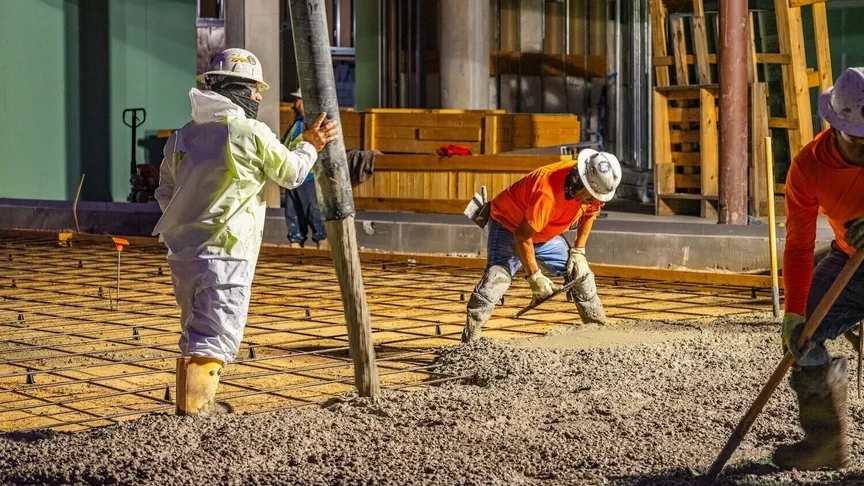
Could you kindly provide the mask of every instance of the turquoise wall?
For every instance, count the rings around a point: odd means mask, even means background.
[[[15,69],[0,70],[0,197],[58,200],[72,200],[82,172],[87,173],[81,199],[125,201],[129,191],[130,129],[123,125],[121,113],[127,107],[145,107],[148,118],[137,134],[141,143],[159,129],[181,127],[189,118],[188,90],[193,86],[196,67],[196,0],[1,0],[0,5],[0,51],[15,54]],[[142,146],[137,151],[138,163],[146,162],[148,153]]]
[[[355,108],[361,110],[380,106],[379,91],[379,37],[380,33],[379,16],[379,0],[356,0],[355,13],[356,37],[355,44]]]
[[[65,199],[69,197],[67,166],[74,166],[77,173],[77,158],[66,156],[77,144],[76,125],[69,119],[75,117],[75,86],[66,76],[75,76],[68,72],[67,41],[77,37],[77,24],[66,20],[77,18],[77,1],[56,0],[0,1],[0,50],[8,55],[5,68],[0,71],[0,197],[52,199]]]
[[[187,92],[195,85],[197,40],[196,29],[196,0],[110,0],[110,68],[111,157],[112,161],[111,192],[114,200],[125,200],[129,191],[129,177],[131,129],[123,124],[122,113],[125,108],[146,108],[146,121],[138,130],[138,137],[155,144],[153,138],[159,129],[179,128],[189,120],[191,109]],[[142,164],[150,153],[143,147],[138,147],[137,154],[138,162]]]

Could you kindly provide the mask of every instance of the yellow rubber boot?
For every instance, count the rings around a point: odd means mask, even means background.
[[[177,415],[208,415],[212,413],[221,413],[233,411],[229,405],[215,401],[215,395],[218,387],[222,369],[224,365],[222,361],[215,358],[197,357],[182,357],[177,359],[176,387],[177,393],[176,411]]]

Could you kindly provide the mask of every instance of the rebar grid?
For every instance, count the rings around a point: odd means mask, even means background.
[[[109,424],[156,412],[170,412],[173,408],[179,313],[176,303],[163,247],[129,245],[120,255],[119,299],[116,293],[118,256],[112,242],[73,241],[69,247],[48,239],[0,237],[0,431],[47,427],[68,430]],[[227,367],[218,397],[249,413],[314,404],[353,390],[353,374],[338,285],[329,258],[286,253],[263,253],[257,266],[247,327],[237,360]],[[383,387],[403,389],[457,378],[436,372],[433,361],[435,348],[458,343],[464,321],[465,307],[480,271],[439,266],[368,260],[362,266]],[[770,290],[657,282],[646,279],[598,278],[598,288],[610,320],[635,319],[681,320],[770,310]],[[573,304],[560,299],[515,320],[510,316],[530,302],[530,292],[519,278],[484,329],[484,336],[500,339],[541,335],[556,325],[580,323]]]

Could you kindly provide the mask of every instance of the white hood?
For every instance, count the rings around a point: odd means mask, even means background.
[[[192,88],[189,93],[192,109],[192,119],[197,123],[204,123],[213,122],[227,116],[233,116],[246,118],[244,111],[226,97],[210,90],[202,91],[196,88]]]

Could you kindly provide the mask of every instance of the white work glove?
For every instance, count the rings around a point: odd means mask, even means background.
[[[566,267],[567,274],[571,275],[574,280],[581,280],[591,271],[585,254],[585,248],[570,248],[569,255]]]
[[[558,288],[550,279],[543,275],[541,270],[539,270],[535,273],[527,278],[532,291],[532,298],[534,301],[538,301],[552,295]]]

